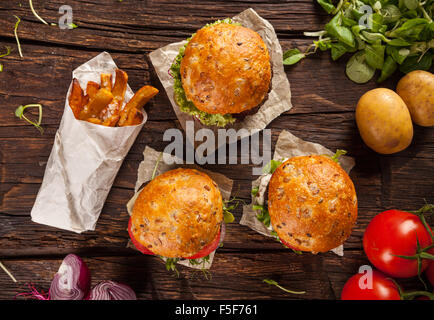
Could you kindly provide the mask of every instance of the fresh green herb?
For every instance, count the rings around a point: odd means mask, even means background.
[[[32,12],[36,18],[37,18],[43,23],[47,25],[49,24],[42,18],[38,15],[34,9],[32,2],[32,0],[29,0],[29,4]]]
[[[42,135],[44,131],[42,127],[40,126],[42,121],[42,105],[40,104],[29,104],[24,106],[23,105],[19,106],[15,111],[15,116],[19,118],[19,119],[23,119],[34,126],[39,130]],[[38,108],[39,112],[38,121],[36,122],[31,120],[24,115],[24,111],[28,108],[34,108]]]
[[[165,259],[165,264],[167,272],[168,271],[172,271],[176,273],[177,277],[179,277],[179,272],[176,267],[177,262],[181,259],[177,258],[169,258],[159,257],[163,259],[163,262]]]
[[[17,32],[19,24],[21,21],[21,19],[15,15],[14,16],[17,20],[16,24],[15,22],[14,33],[17,44],[20,57],[24,57],[23,56],[20,43],[19,40]]]
[[[375,68],[372,68],[366,61],[366,55],[364,51],[359,51],[351,57],[346,66],[346,74],[353,82],[362,84],[367,82],[374,76],[375,72]]]
[[[11,53],[11,48],[8,46],[6,46],[6,53],[2,54],[0,54],[0,58],[7,56]],[[3,64],[0,63],[0,72],[3,72]]]
[[[257,186],[258,187],[253,187],[251,193],[253,197],[256,197],[259,191],[259,187]]]
[[[253,205],[253,210],[257,210],[261,211],[257,214],[256,218],[266,226],[267,228],[270,227],[271,222],[270,220],[270,216],[268,210],[265,205],[259,205],[255,204],[257,205]]]
[[[153,170],[151,177],[151,181],[152,180],[155,178],[158,166],[162,158],[163,154],[163,152],[160,152],[160,153],[156,161],[156,163]]]
[[[227,207],[223,206],[223,210],[224,222],[227,223],[232,223],[235,219],[233,215],[230,211],[233,206]]]
[[[235,219],[232,213],[237,208],[240,203],[244,203],[244,201],[238,198],[234,197],[231,199],[223,202],[223,208],[224,222],[227,223],[232,223],[234,220]]]
[[[262,281],[270,285],[273,285],[284,291],[288,293],[295,294],[304,294],[307,292],[303,291],[295,291],[287,289],[279,285],[278,282],[275,281],[270,279],[265,279]]]
[[[292,65],[296,63],[302,59],[306,57],[306,55],[305,53],[301,53],[299,49],[295,48],[296,49],[292,49],[285,52],[283,56],[283,64],[286,65]]]
[[[8,46],[5,46],[6,50],[6,53],[2,54],[0,54],[0,58],[7,56],[11,53],[12,49]]]
[[[434,0],[392,0],[316,0],[326,12],[334,16],[325,26],[324,30],[316,32],[304,32],[306,36],[319,37],[307,49],[303,54],[297,47],[284,52],[283,59],[285,65],[292,65],[309,55],[318,51],[330,50],[332,59],[337,60],[346,53],[353,53],[346,66],[346,74],[355,83],[365,83],[372,79],[377,69],[381,72],[377,81],[382,82],[391,76],[398,68],[402,72],[406,73],[416,70],[427,70],[431,69],[434,52],[434,27],[432,19]],[[365,14],[365,6],[371,6],[373,14]]]
[[[0,268],[4,270],[3,271],[12,279],[12,281],[16,283],[17,281],[10,271],[1,263],[3,262],[0,262]]]
[[[282,163],[281,161],[273,160],[271,160],[262,170],[264,174],[270,174],[274,173],[274,172]]]
[[[190,259],[188,260],[189,264],[195,266],[199,265],[201,266],[201,270],[205,278],[205,279],[210,280],[211,276],[211,275],[210,271],[206,269],[206,264],[209,263],[210,256],[208,255],[206,256],[201,258],[195,259]]]
[[[344,155],[348,153],[347,152],[346,150],[338,149],[337,149],[334,155],[330,157],[332,160],[339,164],[339,158]]]

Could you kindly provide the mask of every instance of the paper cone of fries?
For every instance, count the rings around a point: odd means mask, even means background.
[[[79,233],[89,230],[94,230],[99,216],[118,171],[125,157],[147,119],[146,113],[142,109],[143,121],[137,125],[118,127],[110,127],[96,124],[76,119],[69,105],[68,99],[72,86],[72,82],[67,93],[64,111],[60,125],[56,133],[52,150],[46,168],[42,184],[31,212],[32,221],[43,224]],[[86,88],[87,81],[99,82],[101,73],[111,73],[114,78],[117,67],[112,58],[107,52],[103,52],[79,67],[73,71],[73,77],[78,80],[82,88]],[[127,86],[123,106],[134,96],[133,91]]]

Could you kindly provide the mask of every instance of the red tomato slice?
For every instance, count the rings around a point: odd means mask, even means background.
[[[220,242],[221,228],[214,240],[207,245],[194,255],[190,257],[186,257],[185,259],[197,259],[202,258],[207,256],[212,252],[216,250]]]
[[[132,242],[136,248],[137,249],[144,254],[150,255],[154,255],[154,253],[153,253],[143,245],[137,241],[134,237],[131,229],[132,223],[131,217],[129,220],[128,227],[128,232]]]
[[[280,242],[285,246],[293,250],[300,251],[299,249],[292,246],[291,246],[285,242],[281,239],[280,238]]]
[[[372,274],[372,288],[365,288],[361,286],[359,282],[361,277],[366,275],[363,273],[359,273],[351,277],[345,284],[342,291],[341,296],[341,300],[401,300],[400,294],[398,289],[392,280],[388,279],[385,275],[373,269]],[[362,283],[364,280],[362,278]]]

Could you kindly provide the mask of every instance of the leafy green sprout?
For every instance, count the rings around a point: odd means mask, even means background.
[[[341,0],[335,5],[336,1],[328,0],[317,0],[327,13],[335,15],[325,26],[324,30],[317,32],[306,32],[305,36],[320,37],[310,45],[304,53],[296,49],[291,49],[284,53],[283,64],[292,65],[309,55],[315,53],[318,49],[322,51],[331,50],[332,60],[337,60],[346,53],[354,53],[353,57],[347,62],[346,74],[353,82],[364,83],[370,80],[374,75],[376,70],[382,71],[376,82],[382,82],[392,75],[398,68],[402,72],[407,73],[418,69],[429,70],[432,64],[434,47],[433,42],[432,13],[434,9],[433,0],[422,1],[418,0],[400,0],[395,5],[385,0]],[[373,9],[373,13],[367,17],[367,25],[360,25],[358,21],[366,16],[363,10],[367,4]],[[413,50],[415,46],[424,47],[424,50]]]
[[[6,48],[6,53],[2,54],[0,54],[0,58],[7,56],[11,53],[12,49],[8,46],[4,47]],[[3,64],[0,63],[0,72],[3,72]]]
[[[2,262],[0,262],[0,267],[12,280],[12,281],[16,283],[17,281],[16,279],[8,269],[4,266]]]
[[[179,272],[176,267],[176,265],[180,259],[181,258],[169,258],[159,257],[164,261],[165,258],[165,266],[167,271],[172,271],[177,275],[175,276],[179,277]]]
[[[295,294],[299,295],[304,294],[307,292],[305,291],[295,291],[287,289],[283,287],[277,282],[271,279],[265,279],[262,281],[270,285],[273,285],[282,290],[288,293]]]
[[[29,104],[27,105],[22,105],[18,107],[15,111],[15,116],[26,121],[30,124],[34,126],[39,130],[42,135],[44,131],[41,126],[42,118],[42,105],[40,104]],[[27,108],[38,108],[39,113],[38,117],[38,121],[33,121],[24,115],[24,113]]]
[[[47,25],[49,24],[42,18],[37,14],[33,6],[32,0],[29,0],[29,2],[30,8],[35,17],[41,21],[43,23]]]
[[[17,20],[15,24],[14,31],[14,35],[16,40],[19,53],[20,57],[22,58],[23,56],[19,39],[18,34],[18,27],[21,20],[18,16],[14,15],[14,16]]]
[[[236,210],[236,209],[239,205],[241,203],[245,204],[245,202],[241,199],[234,197],[229,200],[225,201],[224,200],[223,207],[224,223],[232,223],[235,219],[233,215],[232,211]]]

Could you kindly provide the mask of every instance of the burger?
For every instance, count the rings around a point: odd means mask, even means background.
[[[174,79],[174,98],[181,111],[191,115],[205,125],[223,127],[255,112],[267,97],[269,92],[272,73],[268,48],[258,33],[229,19],[225,19],[207,25],[195,33],[180,50],[171,67],[171,74]]]
[[[287,247],[297,251],[304,251],[313,253],[326,252],[339,246],[348,238],[357,219],[357,197],[353,183],[348,175],[337,162],[326,156],[318,155],[291,157],[276,168],[271,177],[268,187],[268,208],[269,220],[275,236]]]
[[[154,178],[142,189],[134,205],[128,228],[130,237],[135,247],[144,254],[155,255],[159,256],[170,261],[185,259],[195,260],[208,257],[210,253],[216,250],[220,242],[223,224],[223,203],[221,194],[216,183],[206,174],[194,169],[179,168],[174,170],[168,171]]]

